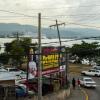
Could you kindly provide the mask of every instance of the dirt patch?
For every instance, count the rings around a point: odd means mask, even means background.
[[[92,68],[92,67],[88,65],[78,64],[69,64],[69,67],[68,72],[71,73],[79,73],[80,75],[81,71],[86,70],[88,70]]]

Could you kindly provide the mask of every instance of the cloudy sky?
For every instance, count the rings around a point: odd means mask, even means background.
[[[64,22],[69,25],[69,23],[72,23],[72,25],[79,24],[85,25],[88,26],[88,25],[92,27],[93,26],[100,27],[100,0],[0,0],[0,23],[15,23],[26,24],[37,25],[37,16],[40,11],[42,15],[42,22],[44,26],[49,26],[50,24],[54,24],[56,19],[61,22]]]

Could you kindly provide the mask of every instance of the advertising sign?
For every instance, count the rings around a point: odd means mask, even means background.
[[[29,68],[29,79],[36,77],[37,73],[37,67],[36,63],[33,59],[33,49],[31,47],[30,51],[30,55]]]
[[[55,47],[46,47],[42,48],[42,62],[41,60],[42,64],[42,70],[43,70],[42,74],[49,74],[53,73],[58,72],[61,70],[62,66],[62,61],[63,55],[59,50],[59,48]]]
[[[65,66],[66,68],[65,63],[65,56],[64,49],[57,47],[42,47],[41,60],[42,71],[42,75],[51,74],[57,72],[65,71]],[[36,77],[38,73],[38,69],[37,71],[38,67],[37,69],[38,65],[37,66],[38,62],[38,54],[34,54],[33,56],[33,51],[31,48],[30,52],[30,56],[29,69],[29,76],[34,77]]]

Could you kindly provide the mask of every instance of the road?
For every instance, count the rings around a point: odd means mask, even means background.
[[[93,88],[83,88],[83,87],[81,88],[84,92],[81,91],[82,91],[76,88],[76,90],[72,90],[71,96],[68,98],[68,100],[100,100],[100,77],[92,77],[96,81],[97,87],[94,89]],[[80,77],[83,77],[79,75],[75,74],[70,75],[69,79],[70,79],[70,82],[73,77],[76,79],[80,78]],[[86,96],[88,96],[88,98]],[[84,92],[86,92],[84,93]]]
[[[94,89],[88,89],[84,88],[84,89],[88,95],[89,99],[90,100],[100,100],[100,77],[94,77],[92,78],[96,81],[97,87]]]

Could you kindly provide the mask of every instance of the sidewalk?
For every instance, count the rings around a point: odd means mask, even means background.
[[[85,96],[81,89],[82,88],[76,87],[74,90],[71,86],[71,93],[69,97],[64,100],[85,100]]]

